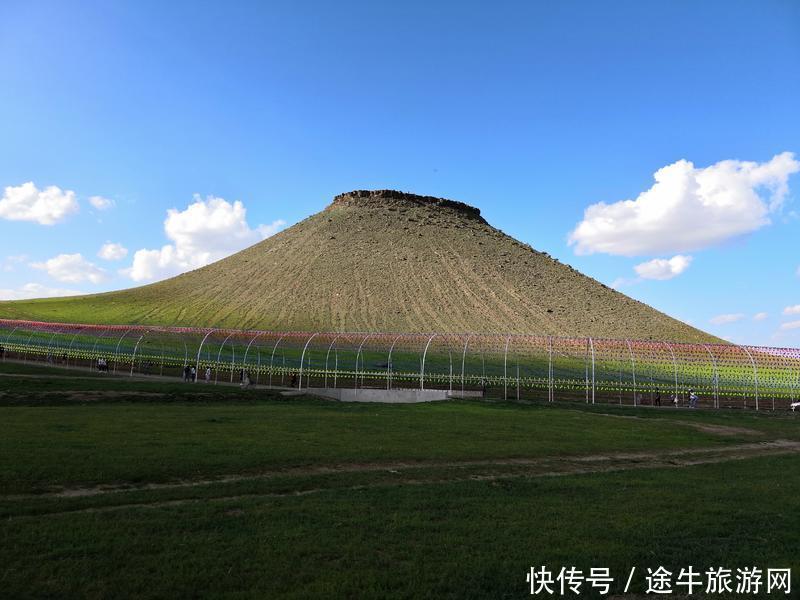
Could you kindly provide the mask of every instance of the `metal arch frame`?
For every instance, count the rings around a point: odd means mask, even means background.
[[[590,337],[588,337],[588,345],[591,350],[592,368],[592,399],[591,403],[595,404],[596,389],[595,360],[595,352],[593,339]]]
[[[71,351],[72,344],[74,343],[75,339],[80,333],[86,329],[86,326],[84,326],[79,328],[77,332],[72,337],[66,353],[67,355],[67,365],[69,368],[69,358]]]
[[[641,391],[659,386],[673,387],[679,397],[691,387],[698,386],[714,397],[714,406],[718,409],[729,392],[737,398],[755,396],[757,410],[772,396],[776,407],[785,398],[794,398],[800,388],[800,355],[797,349],[729,345],[674,343],[649,340],[597,340],[593,338],[566,338],[570,358],[561,371],[561,342],[553,336],[486,336],[483,348],[495,348],[484,373],[499,371],[499,347],[503,347],[503,388],[507,400],[511,374],[507,368],[519,360],[518,386],[521,390],[523,374],[527,383],[545,386],[541,378],[530,379],[526,364],[528,348],[536,348],[535,370],[538,374],[547,360],[548,401],[554,401],[556,384],[580,390],[580,350],[583,340],[586,344],[586,385],[588,402],[589,364],[591,359],[593,402],[606,401],[607,382],[613,388],[616,384],[617,361],[622,361],[622,373],[630,360],[635,405],[639,405]],[[139,348],[155,361],[160,345],[162,369],[167,358],[179,365],[179,345],[184,344],[184,362],[188,365],[188,343],[199,356],[195,364],[198,371],[203,349],[211,348],[208,341],[212,334],[225,338],[218,352],[218,361],[225,346],[236,337],[245,349],[238,360],[233,356],[232,365],[248,366],[254,346],[268,346],[269,342],[260,345],[260,338],[269,335],[273,339],[272,370],[278,349],[287,339],[285,358],[293,361],[303,342],[307,342],[302,355],[302,385],[311,385],[313,358],[311,334],[223,330],[199,328],[65,324],[0,319],[0,342],[14,345],[26,359],[65,356],[69,366],[87,359],[92,369],[92,359],[100,355],[115,362],[114,371],[119,371],[119,360],[131,359],[131,375],[135,372]],[[394,384],[395,349],[418,346],[422,353],[419,365],[420,388],[455,389],[457,351],[462,349],[461,389],[466,392],[466,354],[474,350],[478,334],[433,334],[421,335],[353,334],[316,332],[329,342],[324,375],[329,386],[331,374],[330,356],[346,334],[359,344],[356,356],[356,387],[366,384],[366,343],[378,350],[392,344],[386,370],[387,389]],[[445,367],[443,343],[447,345],[451,374],[448,382],[444,371],[431,374],[430,369]],[[133,345],[130,356],[121,345],[127,338]],[[471,365],[470,378],[482,368],[477,361]],[[113,350],[104,343],[117,337]],[[428,354],[434,357],[430,368],[427,362]],[[560,371],[557,379],[554,371],[558,363]],[[283,372],[292,373],[287,362]],[[313,349],[319,352],[323,349],[318,343]],[[383,376],[379,368],[374,378]],[[446,338],[441,343],[436,340],[437,336]],[[674,373],[668,373],[671,360]]]
[[[31,333],[28,337],[25,343],[25,352],[23,360],[27,363],[28,355],[28,351],[30,346],[30,342],[32,338],[38,331],[39,330],[35,330],[31,332]]]
[[[50,355],[50,348],[55,337],[61,333],[66,329],[62,327],[54,332],[49,341],[45,353],[46,351],[46,356],[49,357]]]
[[[793,370],[787,356],[784,354],[780,354],[779,357],[783,365],[787,370],[789,374],[789,382],[790,392],[793,402],[794,390],[791,381]],[[772,410],[775,411],[775,395],[773,391],[772,398]]]
[[[272,382],[273,362],[275,353],[277,348],[281,341],[285,338],[287,334],[284,334],[279,337],[274,346],[271,354],[270,365],[269,387],[272,388]]]
[[[794,368],[791,361],[789,356],[782,354],[781,357],[783,360],[784,364],[787,368],[789,377],[790,402],[794,402],[796,381],[794,377]]]
[[[117,343],[114,356],[114,368],[113,372],[116,373],[117,368],[118,356],[118,352],[122,341],[133,328],[130,328],[123,333],[120,337]]]
[[[20,328],[19,324],[18,326],[17,324],[11,331],[6,338],[5,343],[4,341],[3,348],[5,349],[5,347],[9,345],[9,341],[13,335],[16,330]],[[5,360],[5,351],[2,354],[2,358],[4,362]]]
[[[104,339],[106,334],[114,330],[113,328],[106,327],[101,331],[101,335],[97,336],[94,336],[94,343],[92,347],[91,354],[92,359],[94,362],[97,346],[100,339]]]
[[[504,400],[507,400],[508,374],[507,376],[507,364],[508,350],[512,335],[508,335],[505,341],[504,352]]]
[[[343,335],[339,332],[333,339],[330,344],[326,353],[325,366],[324,386],[327,390],[328,384],[328,369],[329,359],[330,353],[336,341]],[[336,368],[337,373],[338,371],[338,361],[337,359]]]
[[[675,388],[674,397],[676,400],[678,397],[678,381],[677,364],[675,354],[673,349],[671,345],[667,342],[663,342],[669,350],[672,358],[674,373]]]
[[[638,406],[637,397],[636,370],[635,360],[630,340],[626,338],[625,342],[626,341],[630,356],[632,370],[633,392],[633,401],[634,406]]]
[[[759,408],[759,386],[758,371],[756,363],[753,358],[749,350],[746,346],[737,346],[746,352],[751,362],[753,370],[755,389],[755,408],[758,412]]]
[[[553,348],[552,341],[552,336],[548,336],[548,402],[554,402],[554,388],[553,373],[554,375],[553,366],[553,361],[552,352]]]
[[[392,376],[394,371],[392,357],[394,348],[397,342],[402,336],[400,333],[394,339],[391,345],[388,353],[387,362],[387,390],[391,389]]]
[[[589,401],[589,338],[586,338],[585,361],[585,401],[588,405]]]
[[[233,384],[233,374],[235,370],[235,344],[233,341],[231,344],[232,359],[231,364],[231,369],[229,382]],[[244,368],[241,368],[242,384],[244,381]]]
[[[304,359],[306,351],[310,343],[313,339],[319,335],[319,332],[315,332],[310,336],[306,342],[301,355],[300,368],[299,372],[298,385],[298,390],[302,390],[302,379],[304,364]]]
[[[251,339],[246,348],[242,361],[242,369],[245,369],[246,365],[247,356],[250,348],[254,341],[266,333],[262,331],[258,333]]]
[[[212,328],[205,335],[201,341],[200,346],[199,344],[196,360],[195,373],[199,373],[202,348],[209,336],[219,330]],[[187,356],[186,364],[184,366],[188,366],[188,355]],[[193,383],[197,383],[197,378],[196,376]],[[184,344],[185,346],[185,340],[182,340]]]
[[[215,371],[215,378],[214,385],[217,385],[219,368],[221,353],[223,349],[225,344],[229,338],[235,334],[232,332],[225,337],[222,343],[218,352],[218,356],[214,366],[216,366]],[[196,372],[199,376],[199,368],[197,368]]]
[[[429,337],[424,349],[421,359],[420,380],[420,391],[424,391],[424,381],[425,363],[428,349],[432,341],[437,335],[435,333]]]
[[[453,390],[453,352],[452,339],[451,341],[452,334],[443,334],[438,337],[442,337],[445,341],[448,353],[448,363],[449,367],[448,384],[448,391],[452,396]]]
[[[714,395],[714,408],[719,408],[719,377],[716,357],[711,351],[711,350],[707,344],[703,344],[703,346],[711,358],[712,360],[712,387]]]
[[[367,334],[362,340],[357,350],[355,361],[355,372],[354,389],[358,389],[358,375],[359,377],[358,364],[359,359],[364,343],[374,334]],[[363,374],[362,376],[362,389],[363,387]]]
[[[452,348],[448,343],[449,370],[449,392],[452,396],[453,390],[453,365],[452,352]]]
[[[150,331],[146,330],[141,334],[136,343],[134,349],[132,356],[131,365],[130,376],[132,377],[134,372],[135,364],[135,359],[138,348],[141,341]]]
[[[461,385],[462,397],[465,393],[465,360],[468,347],[472,334],[468,334],[466,338],[463,350],[462,357],[461,381]]]

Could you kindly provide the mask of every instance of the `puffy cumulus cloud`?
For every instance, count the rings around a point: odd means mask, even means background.
[[[724,314],[718,315],[710,319],[710,323],[717,325],[721,325],[735,322],[739,321],[743,319],[745,315],[741,313],[736,313],[732,314]]]
[[[634,269],[637,275],[642,279],[663,280],[671,279],[683,273],[690,265],[693,259],[691,256],[681,255],[677,255],[669,259],[655,259],[636,265]]]
[[[83,292],[68,289],[50,288],[37,283],[28,283],[17,289],[0,289],[0,300],[18,300],[36,298],[55,297],[64,296],[79,295]]]
[[[800,304],[796,305],[794,305],[785,307],[782,311],[784,315],[800,315]]]
[[[286,221],[279,219],[267,225],[262,224],[257,227],[257,230],[262,239],[268,238],[282,230],[286,225]]]
[[[105,260],[112,261],[120,260],[126,257],[129,251],[125,247],[118,243],[106,242],[100,249],[97,254],[97,256]]]
[[[284,227],[286,223],[282,219],[267,225],[260,225],[253,230],[246,221],[246,207],[239,201],[230,203],[221,198],[209,197],[204,200],[195,194],[194,201],[185,210],[169,209],[164,224],[165,234],[172,243],[163,246],[159,249],[140,249],[134,255],[132,267],[120,271],[135,281],[149,281],[161,279],[203,266],[225,257],[272,235]]]
[[[782,331],[787,331],[791,330],[800,329],[800,319],[795,321],[791,321],[787,322],[781,324],[779,328]]]
[[[41,190],[36,187],[33,182],[28,182],[18,186],[9,186],[5,188],[4,193],[0,201],[0,218],[15,221],[30,221],[45,225],[52,225],[61,221],[71,214],[77,212],[79,208],[74,191],[62,190],[56,186],[51,186]]]
[[[583,219],[570,234],[568,241],[577,254],[605,253],[615,255],[630,256],[698,250],[756,230],[770,223],[769,214],[780,209],[788,191],[788,177],[800,170],[800,164],[791,152],[784,152],[763,163],[734,160],[725,160],[704,168],[695,167],[692,162],[681,160],[660,169],[654,174],[655,184],[633,200],[625,200],[608,204],[601,202],[590,206],[585,210]]]
[[[110,199],[106,198],[102,196],[91,196],[88,200],[89,202],[95,209],[103,211],[112,208],[114,205],[114,201]]]
[[[106,272],[85,259],[80,253],[75,254],[61,254],[44,262],[35,263],[31,263],[31,267],[46,271],[49,276],[59,281],[71,283],[76,283],[86,281],[93,283],[100,283],[106,279]]]
[[[757,321],[761,321],[766,320],[769,316],[767,312],[758,312],[753,316],[753,320]]]

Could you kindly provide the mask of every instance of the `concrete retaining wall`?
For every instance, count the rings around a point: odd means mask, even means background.
[[[465,391],[462,395],[461,391],[451,394],[446,390],[392,389],[393,390],[376,389],[326,388],[305,388],[301,391],[309,394],[344,402],[368,402],[391,403],[414,403],[446,400],[458,397],[482,397],[482,392]]]

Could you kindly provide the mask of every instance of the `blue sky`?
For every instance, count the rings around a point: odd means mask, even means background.
[[[735,342],[800,346],[799,310],[784,310],[800,304],[800,173],[800,3],[789,1],[715,2],[149,2],[47,2],[10,0],[0,6],[0,201],[0,296],[8,298],[76,291],[91,292],[133,286],[218,258],[323,208],[335,194],[357,188],[392,188],[457,199],[479,206],[491,224],[631,296]],[[662,184],[649,193],[655,172],[669,165]]]

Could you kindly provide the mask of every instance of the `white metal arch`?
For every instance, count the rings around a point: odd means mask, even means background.
[[[759,410],[759,387],[758,370],[755,362],[752,355],[747,347],[743,346],[737,346],[746,352],[750,360],[752,365],[753,371],[755,390],[755,406],[756,410]]]
[[[310,343],[313,339],[320,334],[316,332],[309,337],[304,346],[301,356],[299,375],[298,384],[298,390],[302,389],[302,379],[304,364],[304,360],[306,351]]]
[[[328,386],[328,370],[330,353],[334,346],[337,340],[341,337],[342,333],[338,333],[333,339],[330,344],[326,353],[325,363],[324,386],[326,389]],[[336,363],[336,368],[335,370],[338,374],[338,357]],[[336,378],[333,379],[336,380]]]
[[[392,361],[393,351],[398,340],[403,336],[397,335],[394,339],[390,347],[387,359],[387,390],[391,389],[391,385],[393,373],[393,363]]]
[[[434,334],[429,337],[426,344],[421,358],[420,381],[420,390],[424,390],[424,381],[425,363],[428,349],[432,341],[436,336],[438,334]]]
[[[214,384],[217,385],[218,380],[218,376],[221,353],[228,339],[234,335],[234,331],[225,337],[222,343],[218,352],[218,356],[216,361],[214,370],[215,378]],[[199,368],[197,368],[196,371],[199,377]],[[232,372],[231,374],[231,380],[232,378]]]
[[[627,346],[629,351],[632,371],[633,393],[634,406],[637,406],[637,395],[636,372],[635,359],[630,340],[626,339]]]
[[[201,354],[203,346],[210,335],[218,330],[213,328],[208,331],[202,339],[200,344],[198,348],[196,359],[195,370],[196,374],[199,374],[200,368],[200,364]],[[195,377],[194,384],[197,380],[197,377]],[[185,341],[184,342],[185,349],[186,348]]]
[[[272,387],[272,383],[273,363],[275,353],[278,346],[281,342],[286,336],[285,334],[279,337],[274,346],[272,350],[270,361],[270,366],[269,387]]]
[[[711,350],[707,344],[703,344],[703,346],[711,358],[712,360],[712,388],[714,396],[714,408],[719,408],[718,390],[719,392],[719,379],[717,363],[716,357]]]
[[[354,388],[358,390],[358,375],[359,377],[358,363],[364,343],[373,335],[368,333],[362,340],[358,347],[356,355],[355,366],[355,375]],[[363,386],[363,375],[362,377],[362,388]]]
[[[116,373],[117,368],[118,356],[119,348],[123,339],[134,329],[131,328],[126,331],[120,337],[117,343],[114,356],[114,373]]]

